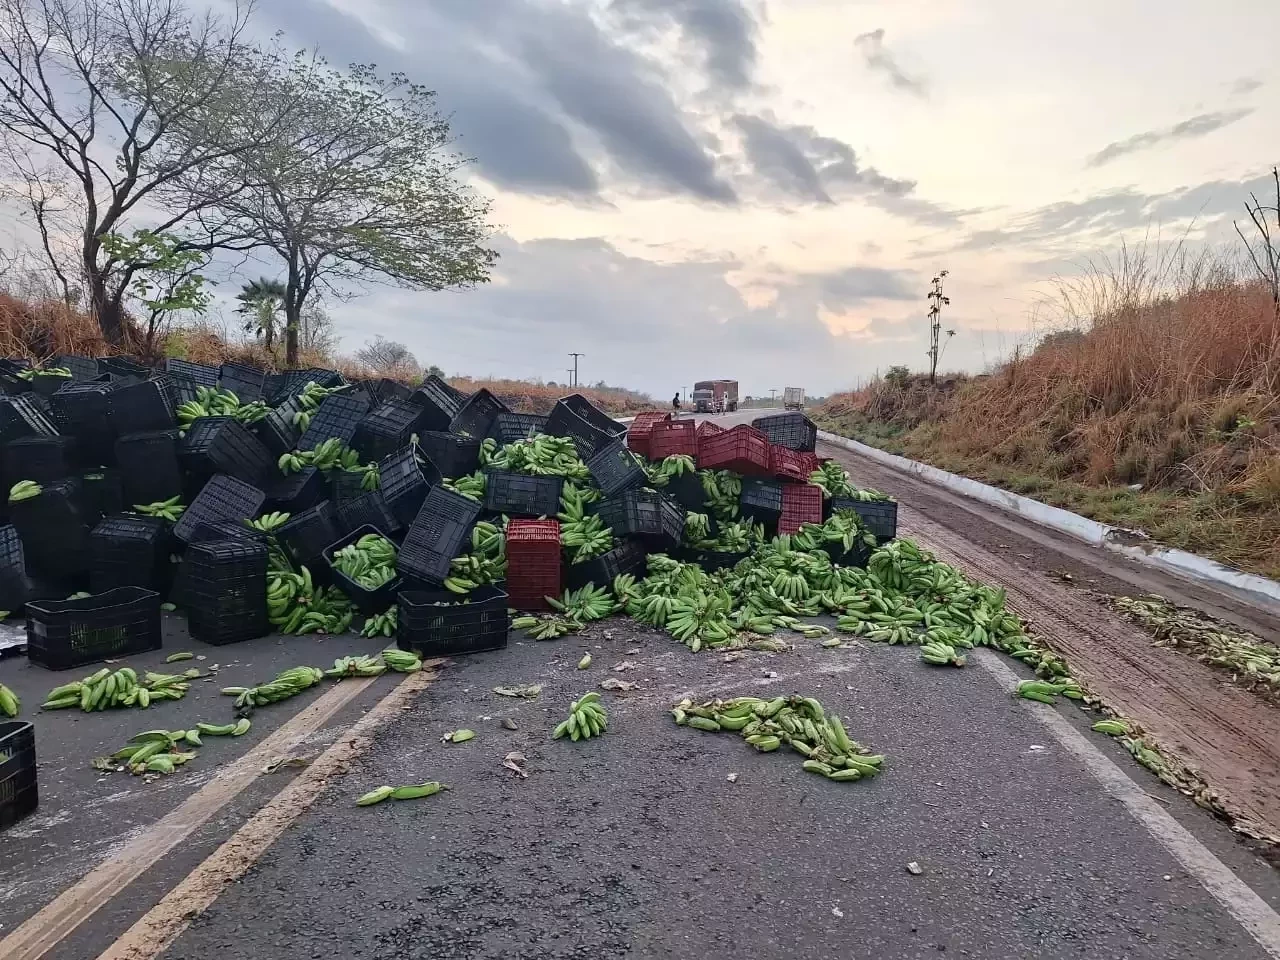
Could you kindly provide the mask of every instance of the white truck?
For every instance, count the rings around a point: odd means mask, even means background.
[[[789,410],[803,410],[805,402],[805,392],[803,387],[787,387],[784,389],[783,402],[784,409]]]

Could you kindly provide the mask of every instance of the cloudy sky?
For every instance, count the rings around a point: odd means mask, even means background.
[[[453,372],[563,380],[570,350],[583,353],[582,376],[666,394],[701,377],[736,377],[747,394],[798,384],[824,394],[899,362],[918,369],[926,362],[926,294],[934,272],[949,268],[946,367],[979,370],[1023,339],[1050,281],[1126,238],[1173,244],[1180,237],[1222,239],[1280,153],[1275,104],[1280,92],[1280,5],[1271,0],[1169,0],[1157,6],[1148,0],[416,0],[259,0],[255,28],[319,50],[335,63],[372,62],[436,89],[479,189],[492,197],[499,263],[489,286],[469,292],[421,294],[379,288],[333,310],[349,350],[378,333],[405,342],[421,361]]]

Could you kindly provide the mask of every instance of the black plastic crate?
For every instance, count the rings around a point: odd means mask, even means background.
[[[546,432],[547,416],[538,414],[503,412],[495,418],[488,435],[502,445],[528,439]]]
[[[364,526],[373,526],[389,537],[398,538],[405,527],[392,511],[380,491],[372,491],[354,499],[338,504],[337,510],[340,533],[344,534]]]
[[[212,478],[179,518],[173,529],[175,537],[185,543],[189,542],[198,524],[203,522],[252,519],[258,515],[267,495],[260,489],[233,477],[220,475]]]
[[[381,402],[386,402],[393,399],[407,401],[413,396],[414,391],[411,387],[390,378],[381,378],[372,385],[374,396]]]
[[[563,398],[559,401],[596,429],[601,431],[611,436],[625,436],[628,427],[614,420],[587,399],[578,393]]]
[[[85,513],[81,486],[78,478],[69,478],[42,486],[42,491],[38,496],[9,504],[10,518],[22,539],[29,571],[50,578],[76,577],[88,570],[88,537],[90,529]]]
[[[367,414],[369,405],[366,396],[351,396],[344,394],[334,394],[324,399],[310,420],[310,424],[297,443],[297,450],[310,451],[331,438],[337,438],[345,445],[349,445],[360,423]]]
[[[330,497],[335,504],[345,503],[363,496],[371,491],[365,489],[363,485],[365,473],[363,469],[353,471],[342,469],[331,471],[328,481],[329,485]]]
[[[367,414],[356,429],[351,446],[358,451],[363,462],[379,461],[408,444],[412,436],[420,429],[424,414],[423,407],[408,401],[393,398],[385,401]]]
[[[217,387],[219,378],[219,369],[213,366],[191,362],[179,359],[170,358],[165,360],[164,371],[176,380],[184,380],[199,386]]]
[[[136,586],[123,586],[106,592],[75,600],[53,600],[31,601],[27,604],[27,648],[29,661],[56,671],[109,659],[161,649],[160,596],[156,591]]]
[[[275,458],[296,448],[302,432],[293,420],[301,408],[296,398],[290,398],[276,407],[262,419],[252,425],[252,430]]]
[[[314,574],[323,557],[323,551],[342,534],[336,508],[328,501],[322,501],[311,507],[295,514],[276,531],[276,537],[297,563],[308,566]]]
[[[803,413],[792,412],[771,415],[754,419],[751,425],[765,434],[771,443],[798,452],[814,452],[817,438],[817,426]]]
[[[830,505],[831,512],[842,510],[851,510],[856,513],[870,532],[874,534],[881,545],[896,538],[898,503],[892,500],[876,501],[866,501],[844,497],[831,498]]]
[[[442,486],[436,486],[430,490],[416,518],[406,533],[397,561],[397,569],[406,578],[430,584],[440,584],[450,576],[452,562],[469,542],[470,531],[481,511],[481,504]]]
[[[122,356],[98,358],[97,363],[100,372],[125,378],[132,377],[138,379],[146,379],[151,375],[152,369],[144,364]]]
[[[709,550],[693,551],[693,562],[697,563],[704,570],[709,573],[724,569],[730,569],[743,559],[749,555],[745,553],[734,553]]]
[[[607,499],[596,505],[595,513],[613,530],[615,536],[639,538],[654,551],[676,549],[682,541],[685,518],[684,509],[662,493],[633,489],[613,498]]]
[[[468,399],[450,422],[449,432],[460,435],[482,440],[488,436],[491,428],[498,415],[507,411],[507,407],[485,388],[481,388]]]
[[[193,421],[180,445],[180,459],[187,472],[206,477],[221,473],[259,487],[275,474],[275,461],[267,447],[233,417],[204,417]]]
[[[667,494],[688,511],[697,512],[704,512],[706,508],[706,492],[700,476],[696,473],[688,472],[669,478],[668,484],[663,488]]]
[[[333,560],[338,551],[367,535],[374,534],[390,539],[385,531],[374,526],[366,524],[355,528],[327,547],[322,553],[334,586],[349,598],[357,611],[366,616],[379,614],[387,610],[394,602],[402,581],[399,575],[394,576],[378,588],[371,590],[360,585],[335,566]]]
[[[467,394],[453,387],[435,374],[427,377],[415,393],[421,402],[428,403],[433,406],[445,416],[445,423],[436,429],[447,429],[447,424],[459,411],[467,399]]]
[[[108,415],[113,432],[116,436],[128,434],[166,429],[174,425],[174,411],[169,397],[165,391],[163,381],[149,380],[116,387],[108,395]]]
[[[52,421],[34,399],[24,396],[0,397],[0,443],[29,436],[57,436],[59,432]]]
[[[190,544],[226,540],[247,540],[268,545],[269,535],[264,532],[249,526],[243,521],[222,520],[224,521],[207,521],[199,523],[193,532]]]
[[[555,517],[560,509],[559,503],[563,488],[563,478],[554,476],[533,476],[511,471],[489,470],[486,474],[484,505],[485,509],[494,513],[520,517]]]
[[[59,436],[33,436],[10,441],[4,447],[3,479],[5,492],[15,483],[22,480],[32,480],[42,484],[64,479],[74,471],[74,438]]]
[[[379,463],[380,493],[393,514],[403,527],[411,525],[430,489],[441,482],[443,476],[431,461],[420,455],[417,447],[410,445],[386,457]]]
[[[568,589],[579,589],[590,583],[600,587],[610,587],[617,576],[627,572],[643,578],[648,552],[640,542],[629,540],[621,543],[608,552],[594,559],[570,565],[565,568],[565,584]]]
[[[563,401],[558,401],[547,418],[546,431],[549,435],[567,437],[572,440],[581,459],[588,461],[605,446],[617,439],[615,434],[599,429],[584,419]]]
[[[477,470],[481,440],[437,431],[425,431],[419,434],[419,448],[443,477],[454,479],[471,473]]]
[[[230,644],[263,636],[271,631],[267,615],[266,592],[268,553],[265,543],[247,539],[230,539],[195,543],[190,546],[184,560],[187,581],[184,590],[189,632],[193,639],[214,645]]]
[[[126,506],[143,505],[167,500],[182,493],[182,475],[179,459],[179,443],[177,429],[125,435],[116,440],[115,458],[121,478],[123,499]]]
[[[340,385],[343,381],[342,376],[334,371],[313,368],[287,370],[277,374],[268,375],[264,380],[264,395],[270,403],[280,403],[300,393],[310,381],[320,386],[329,387]]]
[[[81,503],[87,525],[93,525],[102,517],[122,513],[126,506],[123,493],[123,482],[119,471],[112,468],[101,468],[83,474],[80,479]]]
[[[824,546],[834,563],[839,566],[865,568],[872,553],[872,547],[858,539],[848,551],[844,551],[842,543],[827,542]]]
[[[27,721],[0,719],[0,831],[5,830],[37,809],[38,803],[37,766],[33,725]]]
[[[101,373],[98,360],[74,355],[57,355],[44,366],[49,367],[56,367],[70,370],[73,380],[80,381],[91,381],[98,377]]]
[[[0,609],[11,611],[21,610],[28,598],[25,556],[21,539],[16,528],[11,525],[0,525]]]
[[[622,439],[617,439],[604,446],[586,462],[592,477],[606,497],[614,496],[627,490],[645,485],[648,481],[647,475],[641,462],[626,446]]]
[[[114,389],[112,385],[93,381],[72,381],[59,389],[50,399],[54,420],[60,434],[74,436],[77,440],[76,450],[78,462],[85,466],[113,463],[115,432],[111,425],[109,413],[110,395]]]
[[[400,649],[413,651],[424,657],[443,657],[506,648],[510,629],[507,593],[495,586],[484,585],[468,593],[466,603],[457,595],[445,590],[409,590],[401,592],[398,598],[397,631],[397,645]]]
[[[36,371],[29,380],[32,394],[47,398],[69,383],[75,382],[74,379],[61,374],[40,371]]]
[[[164,594],[167,590],[171,576],[169,524],[160,518],[133,516],[115,516],[104,519],[95,526],[90,535],[90,590],[95,594],[125,586],[138,586]]]
[[[326,498],[326,479],[323,473],[314,467],[308,466],[294,474],[280,476],[271,481],[265,488],[266,498],[264,508],[265,512],[282,511],[293,513],[301,511],[313,506]]]
[[[219,370],[219,383],[221,388],[235,393],[244,404],[262,400],[265,372],[247,365],[236,363],[224,363]]]
[[[741,514],[763,524],[767,527],[776,525],[781,516],[783,508],[783,482],[774,480],[746,478],[743,482],[740,498],[740,508]]]

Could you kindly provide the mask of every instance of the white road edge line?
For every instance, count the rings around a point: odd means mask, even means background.
[[[1046,706],[1027,702],[1023,705],[1035,719],[1044,726],[1057,742],[1085,766],[1106,792],[1125,806],[1129,812],[1225,909],[1259,944],[1272,957],[1280,960],[1280,915],[1216,856],[1155,801],[1113,761],[1056,710]],[[1022,678],[991,651],[974,651],[978,663],[1008,691],[1013,691]]]

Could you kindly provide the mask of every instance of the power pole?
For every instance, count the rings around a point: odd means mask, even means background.
[[[930,347],[927,353],[930,359],[930,383],[934,384],[936,380],[936,373],[940,356],[940,336],[941,326],[940,317],[942,306],[950,304],[950,298],[943,295],[944,280],[948,275],[949,271],[943,269],[932,281],[933,286],[927,298],[931,302],[928,313],[930,328]],[[947,332],[949,337],[954,336],[955,331],[951,328]]]
[[[574,359],[574,366],[572,372],[572,386],[578,386],[578,358],[585,356],[585,354],[573,352],[569,354]]]
[[[770,388],[771,399],[770,400],[770,406],[774,406],[777,390],[776,388]]]

